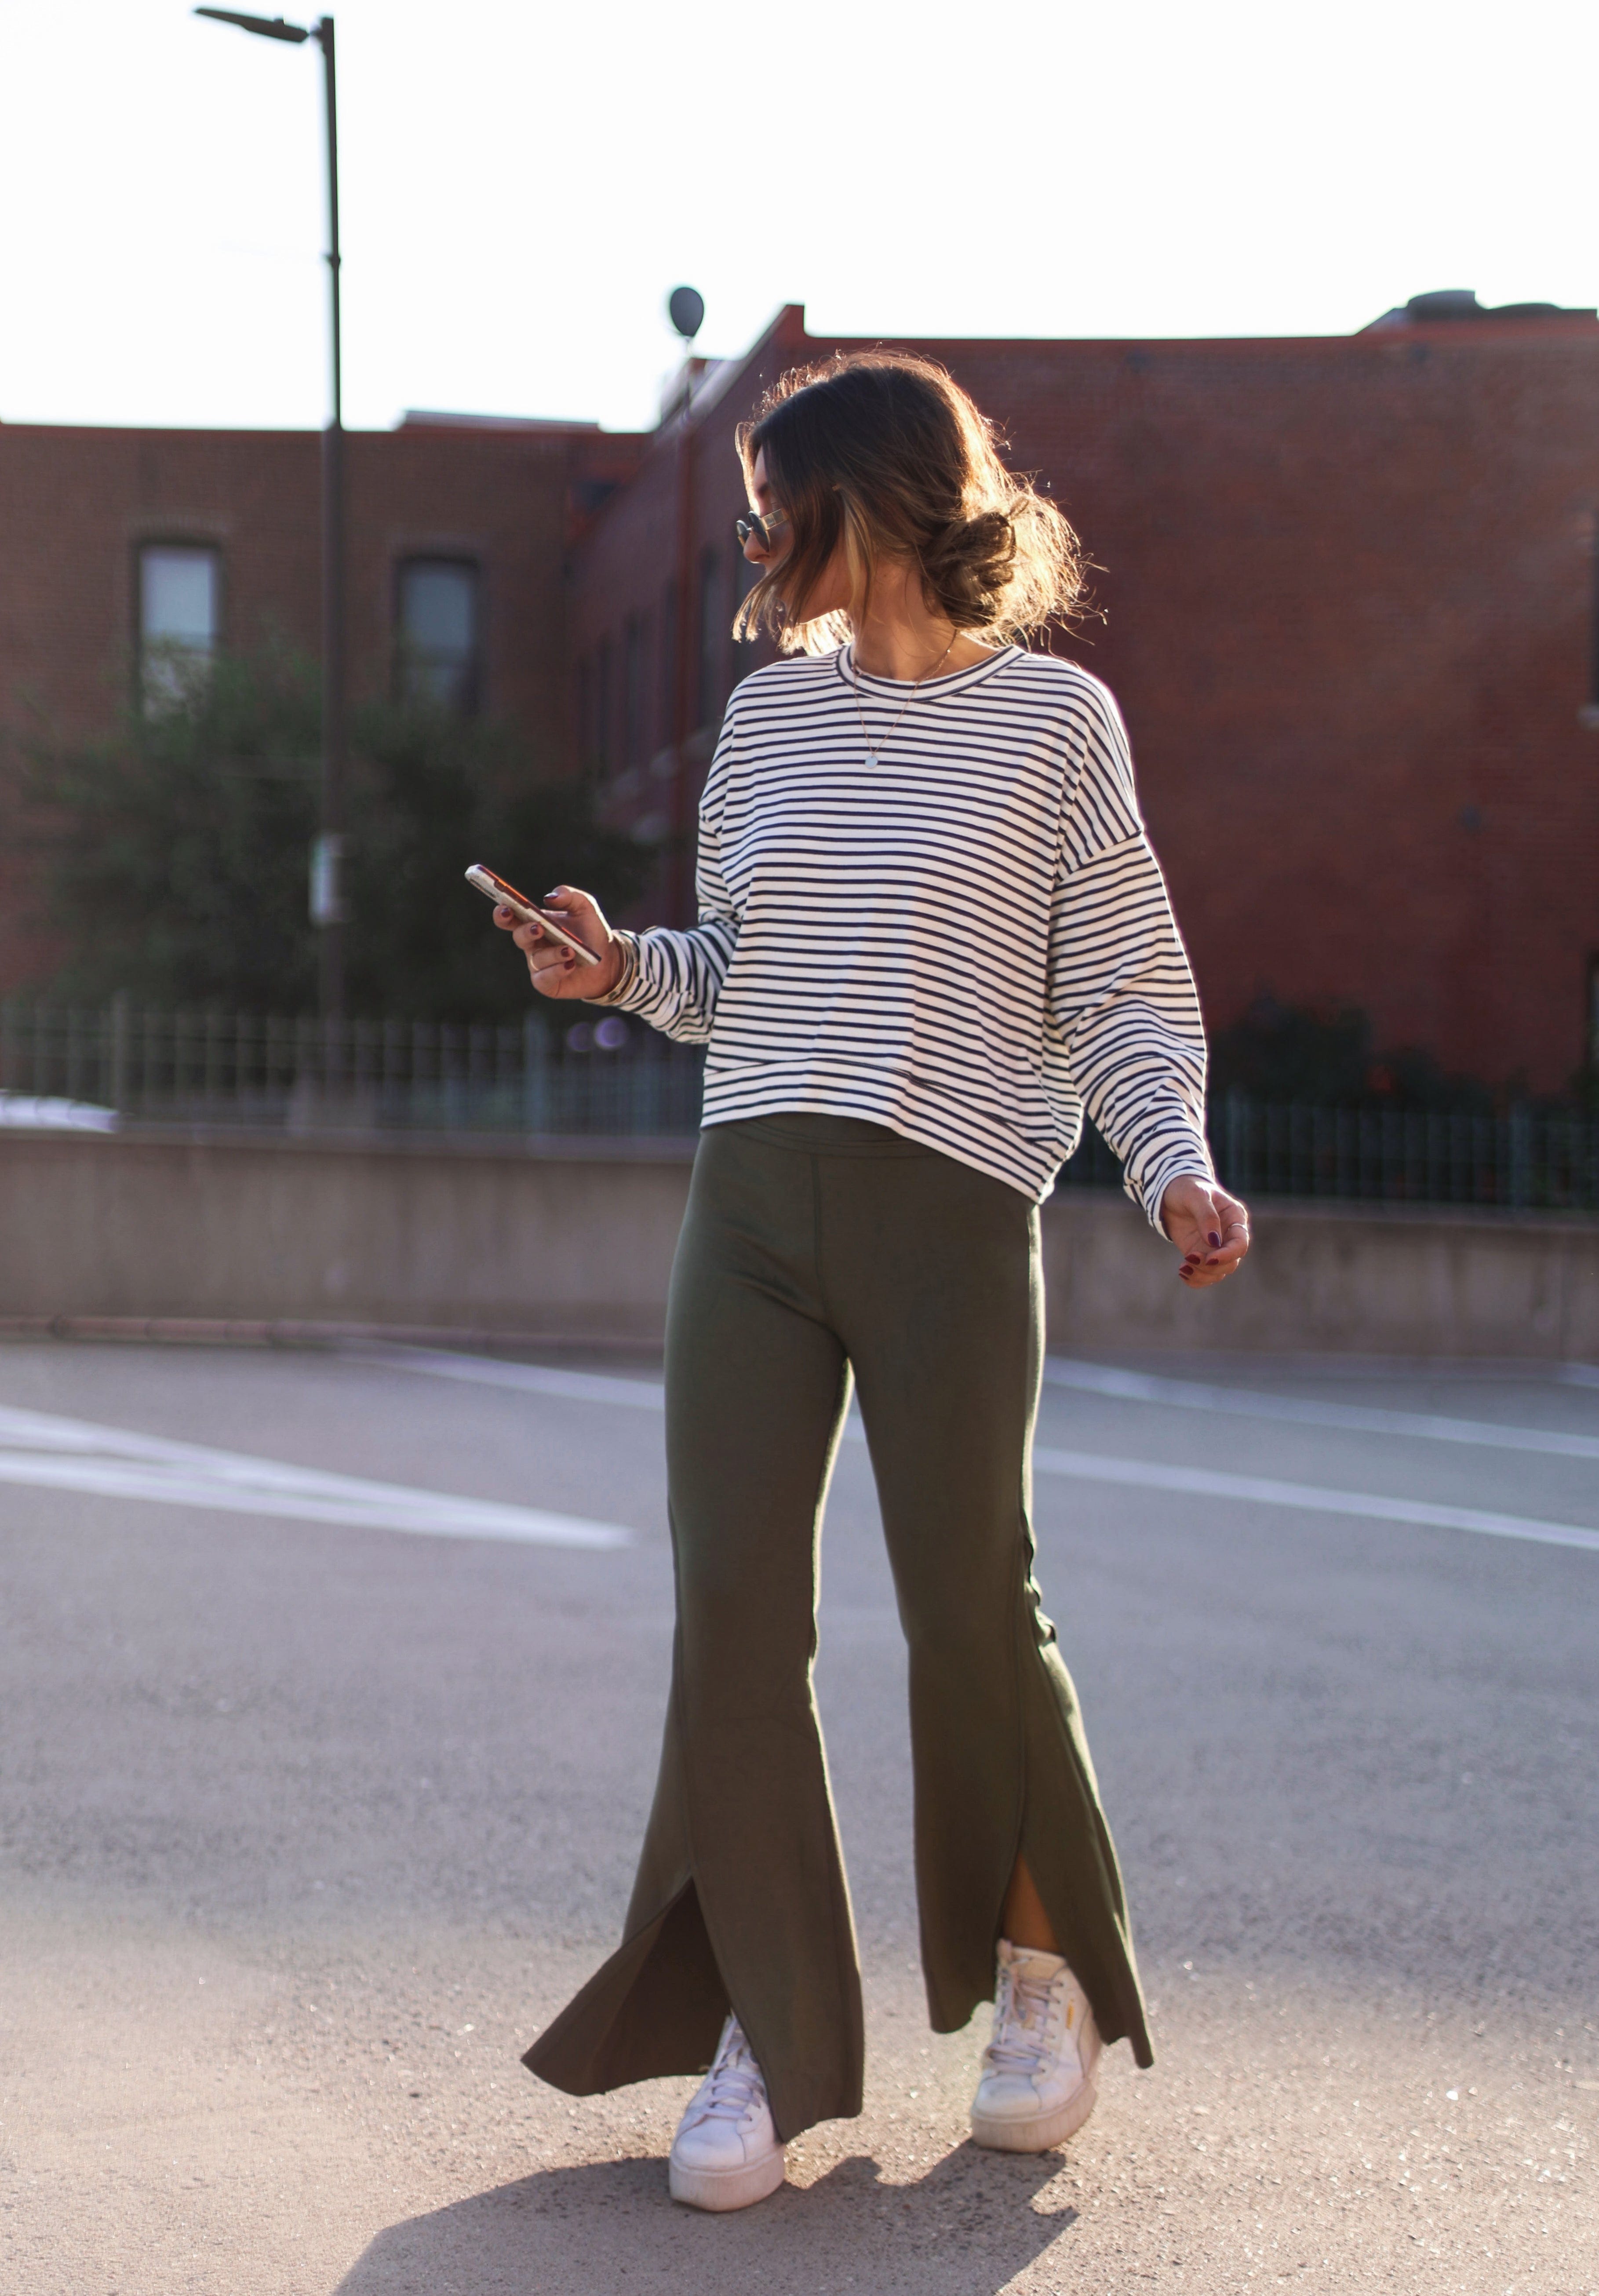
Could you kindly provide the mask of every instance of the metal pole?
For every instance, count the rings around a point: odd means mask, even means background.
[[[694,702],[695,670],[703,638],[699,627],[701,604],[694,545],[694,474],[693,403],[693,360],[685,364],[685,391],[677,439],[677,576],[678,595],[674,725],[675,770],[671,810],[672,837],[668,897],[672,923],[682,928],[694,922],[694,882],[689,847],[691,829],[689,738]]]
[[[323,709],[320,832],[313,862],[313,916],[320,930],[319,1004],[324,1021],[341,1022],[346,1004],[344,857],[346,733],[345,542],[341,356],[340,275],[335,41],[334,20],[330,15],[318,20],[314,35],[322,46],[324,70],[331,304],[332,410],[322,444]]]

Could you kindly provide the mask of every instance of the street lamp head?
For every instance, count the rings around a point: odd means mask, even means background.
[[[282,18],[268,19],[209,7],[196,7],[193,12],[196,15],[232,25],[256,35],[294,44],[302,44],[314,35],[307,29],[288,23]]]
[[[672,291],[668,301],[668,310],[671,324],[686,344],[696,337],[703,323],[706,308],[702,296],[691,286],[679,286]]]

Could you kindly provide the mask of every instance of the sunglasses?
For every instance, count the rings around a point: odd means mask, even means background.
[[[779,529],[791,525],[787,512],[775,510],[763,514],[753,514],[747,519],[742,517],[735,521],[735,532],[742,549],[754,540],[763,553],[769,554],[774,547],[774,537]]]

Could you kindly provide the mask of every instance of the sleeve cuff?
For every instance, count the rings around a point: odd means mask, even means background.
[[[1207,1152],[1201,1160],[1191,1150],[1185,1152],[1181,1159],[1160,1168],[1144,1188],[1128,1190],[1143,1206],[1151,1225],[1158,1234],[1166,1235],[1161,1216],[1164,1195],[1169,1185],[1178,1177],[1192,1177],[1209,1186],[1218,1184],[1213,1164]]]
[[[636,983],[639,968],[637,935],[623,929],[613,933],[613,940],[621,947],[623,955],[622,969],[613,988],[605,994],[583,1000],[600,1005],[610,1006],[626,1006],[629,994]]]

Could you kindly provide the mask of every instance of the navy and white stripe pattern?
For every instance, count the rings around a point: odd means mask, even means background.
[[[697,929],[629,935],[629,964],[611,999],[673,1037],[708,1045],[705,1123],[793,1111],[856,1116],[883,1125],[1041,1199],[1080,1137],[1085,1106],[1125,1164],[1127,1188],[1156,1224],[1165,1186],[1181,1173],[1212,1177],[1203,1131],[1205,1043],[1195,989],[1161,875],[1139,816],[1126,731],[1109,691],[1075,664],[1011,648],[919,689],[863,675],[856,691],[850,652],[785,660],[750,675],[732,696],[701,808]],[[867,764],[860,714],[882,754]]]

